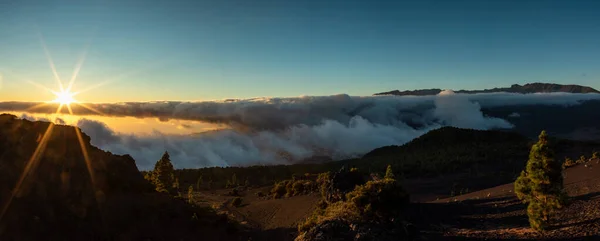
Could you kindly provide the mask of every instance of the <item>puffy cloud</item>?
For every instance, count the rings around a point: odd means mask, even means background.
[[[109,104],[86,104],[107,116],[115,116],[150,117],[165,121],[172,119],[205,121],[209,122],[224,123],[236,128],[254,130],[282,130],[289,127],[302,124],[312,126],[321,124],[325,120],[332,120],[348,125],[350,120],[355,116],[359,116],[374,124],[390,125],[407,124],[413,126],[426,126],[431,119],[423,117],[433,112],[437,105],[443,105],[462,111],[475,111],[480,108],[513,105],[575,105],[587,100],[600,99],[600,94],[576,94],[560,93],[526,94],[503,93],[463,94],[444,92],[437,96],[376,96],[360,97],[344,95],[324,96],[305,96],[293,98],[259,98],[240,100],[208,101],[198,102],[133,102]],[[39,103],[11,102],[0,102],[0,110],[11,111],[24,111]],[[492,126],[506,126],[506,123],[497,120],[489,119],[482,122],[465,124],[474,128],[490,128],[488,121],[495,122]],[[72,105],[73,111],[81,115],[97,115],[97,113],[77,105]],[[36,113],[53,113],[57,107],[51,104],[47,106],[33,109]],[[450,121],[463,125],[466,118],[461,119],[456,116]],[[452,113],[437,110],[437,115],[447,116]],[[461,101],[456,104],[445,104],[444,101]],[[475,113],[467,113],[470,118]]]
[[[436,107],[434,111],[434,115],[444,122],[442,124],[463,128],[483,129],[502,128],[512,128],[513,125],[502,119],[497,118],[485,117],[481,111],[480,103],[472,102],[468,99],[469,95],[456,95],[452,90],[443,90],[438,96],[435,101]]]
[[[481,111],[482,108],[510,105],[575,105],[587,100],[600,99],[599,94],[566,94],[562,93],[532,94],[491,93],[481,94],[456,94],[451,91],[444,91],[436,96],[381,96],[355,97],[346,95],[324,96],[305,96],[294,98],[261,98],[238,100],[192,102],[134,102],[111,104],[88,104],[93,108],[109,116],[153,117],[163,121],[172,119],[205,121],[229,124],[230,129],[190,135],[177,135],[155,132],[143,135],[137,135],[116,132],[103,123],[86,119],[81,120],[76,124],[90,136],[94,145],[117,154],[130,154],[135,158],[140,169],[150,169],[165,150],[169,150],[176,168],[193,168],[209,166],[221,166],[290,163],[317,155],[327,155],[336,159],[359,156],[377,147],[403,144],[432,129],[447,126],[478,129],[512,128],[507,120],[485,116]],[[23,111],[37,103],[3,102],[0,106],[0,110]],[[73,105],[74,113],[92,115],[96,113]],[[55,105],[47,108],[37,108],[36,111],[54,113]]]
[[[92,144],[100,148],[118,154],[129,154],[134,157],[139,168],[146,170],[151,168],[165,150],[169,152],[176,168],[194,168],[210,166],[238,166],[262,164],[289,164],[316,155],[327,155],[336,159],[359,156],[373,149],[381,146],[402,144],[426,132],[428,129],[416,130],[408,127],[402,128],[377,124],[373,124],[358,116],[351,119],[349,125],[344,125],[336,121],[328,120],[318,125],[311,126],[305,125],[298,125],[279,132],[265,130],[261,131],[243,132],[231,129],[192,135],[168,135],[157,132],[144,135],[137,135],[117,133],[98,121],[82,119],[77,124],[86,134],[90,135]]]

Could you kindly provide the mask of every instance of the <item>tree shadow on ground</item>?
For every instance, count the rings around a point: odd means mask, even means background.
[[[590,219],[574,223],[570,223],[558,225],[551,226],[549,230],[555,230],[571,226],[575,226],[591,224],[593,223],[600,222],[600,218],[596,218],[594,219]],[[598,240],[600,240],[599,238]]]
[[[571,197],[573,201],[574,200],[580,200],[585,201],[597,198],[600,198],[600,192],[592,192],[594,193],[590,193],[582,195]]]

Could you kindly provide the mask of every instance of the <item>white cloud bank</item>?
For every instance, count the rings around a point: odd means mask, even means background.
[[[101,122],[81,118],[77,125],[92,138],[92,144],[117,154],[131,154],[136,160],[139,168],[145,170],[150,169],[165,150],[169,151],[176,168],[194,168],[210,166],[222,166],[290,163],[317,155],[331,156],[335,159],[359,156],[377,147],[403,144],[433,129],[445,126],[478,129],[512,128],[512,124],[502,119],[484,116],[481,107],[529,104],[558,105],[575,105],[587,100],[600,99],[599,94],[568,94],[564,93],[528,94],[495,93],[485,94],[456,94],[451,91],[445,91],[436,96],[390,96],[356,97],[341,95],[319,97],[273,98],[202,102],[154,102],[107,104],[95,104],[90,106],[110,116],[126,116],[207,121],[229,124],[233,129],[192,135],[165,135],[157,132],[143,135],[117,133]],[[0,110],[23,111],[31,104],[18,102],[0,102]],[[83,109],[75,109],[76,114],[94,114]],[[42,107],[38,112],[46,112]]]

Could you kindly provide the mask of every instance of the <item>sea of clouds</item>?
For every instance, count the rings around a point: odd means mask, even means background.
[[[195,168],[211,166],[235,166],[273,164],[288,164],[301,161],[314,156],[328,156],[339,159],[359,156],[375,148],[390,145],[401,145],[433,129],[446,126],[486,130],[491,129],[508,129],[513,127],[508,116],[504,119],[485,116],[480,108],[514,105],[576,105],[587,100],[600,99],[600,94],[541,93],[533,94],[495,93],[473,94],[457,94],[448,90],[434,96],[375,96],[361,97],[344,95],[324,96],[305,96],[293,98],[262,98],[234,100],[192,102],[134,102],[110,104],[89,104],[89,106],[107,116],[128,116],[144,118],[191,120],[227,124],[230,129],[187,135],[166,134],[158,132],[142,134],[118,133],[102,122],[89,119],[80,119],[76,125],[89,135],[93,145],[116,154],[129,154],[134,157],[139,168],[143,170],[150,170],[165,150],[169,152],[176,168]],[[0,111],[25,111],[41,113],[54,113],[56,106],[30,109],[37,103],[11,102],[0,102]],[[92,115],[97,112],[74,106],[74,113]],[[21,118],[36,119],[27,114]],[[520,113],[512,113],[513,118]],[[57,123],[65,123],[58,118]]]

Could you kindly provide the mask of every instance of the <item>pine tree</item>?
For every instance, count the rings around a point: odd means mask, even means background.
[[[546,132],[542,131],[537,142],[531,149],[526,168],[520,175],[515,182],[515,191],[519,199],[528,204],[527,212],[529,217],[530,225],[533,229],[540,231],[544,230],[548,225],[550,215],[557,209],[561,208],[565,201],[565,194],[563,190],[563,181],[561,163],[554,159],[554,155],[549,146],[548,139]]]
[[[395,177],[393,173],[393,171],[391,167],[391,165],[388,165],[386,170],[385,177],[383,178],[388,179],[395,179]]]
[[[165,152],[159,161],[155,165],[153,172],[153,179],[152,177],[153,182],[156,187],[156,191],[161,192],[174,193],[173,187],[175,186],[174,170],[173,166],[170,160],[169,154],[165,150]]]

